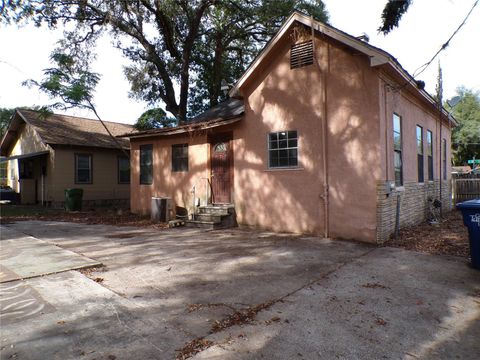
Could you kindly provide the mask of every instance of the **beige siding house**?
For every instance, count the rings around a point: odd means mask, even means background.
[[[89,206],[115,204],[128,204],[130,196],[129,184],[130,180],[128,155],[129,151],[129,142],[125,138],[115,141],[111,138],[98,120],[53,114],[47,115],[32,110],[16,109],[0,147],[3,162],[7,164],[7,185],[20,195],[20,203],[25,204],[39,204],[58,207],[63,205],[65,196],[64,191],[68,188],[81,188],[84,192],[83,197],[84,205]],[[132,126],[113,122],[105,122],[111,133],[117,135],[132,131]]]
[[[442,198],[444,208],[450,208],[450,129],[454,124],[445,110],[439,111],[433,98],[421,88],[391,55],[339,30],[316,21],[300,13],[294,13],[271,40],[229,92],[230,99],[192,120],[189,124],[171,129],[160,129],[131,134],[131,211],[139,213],[150,213],[151,197],[170,197],[175,206],[184,207],[193,216],[209,203],[234,207],[237,223],[280,231],[306,233],[371,242],[384,242],[395,229],[398,203],[398,227],[422,221],[428,214],[429,198]]]

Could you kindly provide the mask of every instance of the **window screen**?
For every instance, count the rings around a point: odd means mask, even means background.
[[[395,185],[398,186],[403,186],[403,174],[402,151],[402,136],[401,119],[399,115],[393,113],[393,128],[394,150],[394,163]]]
[[[427,129],[427,148],[428,168],[428,180],[433,181],[434,176],[433,175],[433,136],[431,131]]]
[[[92,155],[88,154],[75,154],[75,183],[82,184],[92,184]]]
[[[418,182],[423,183],[424,181],[424,155],[423,134],[423,129],[422,127],[417,125],[416,130],[417,153],[417,166],[418,178]]]
[[[184,172],[188,171],[188,144],[175,144],[177,145],[172,145],[172,171],[175,172]]]
[[[152,184],[153,178],[153,145],[149,144],[150,145],[141,145],[140,148],[140,184]]]
[[[121,184],[126,184],[130,183],[130,162],[128,158],[126,157],[118,157],[118,183]]]

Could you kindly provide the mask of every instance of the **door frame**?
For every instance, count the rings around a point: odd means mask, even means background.
[[[227,131],[229,132],[214,133],[208,135],[207,139],[209,147],[208,156],[208,176],[212,184],[212,167],[213,163],[212,158],[213,145],[218,142],[222,141],[224,142],[228,142],[228,149],[229,167],[228,169],[229,173],[230,189],[229,193],[230,201],[227,203],[233,204],[234,194],[234,168],[233,145],[233,131]],[[219,203],[214,201],[213,186],[211,185],[212,196],[211,197],[211,204],[224,204],[226,203]]]

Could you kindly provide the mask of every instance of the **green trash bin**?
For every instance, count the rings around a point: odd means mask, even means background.
[[[83,189],[76,188],[73,188],[69,189],[65,189],[65,210],[68,211],[80,211],[82,207]]]

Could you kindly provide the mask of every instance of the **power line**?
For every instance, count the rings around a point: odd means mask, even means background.
[[[444,50],[448,47],[450,42],[453,38],[464,25],[472,12],[477,5],[480,0],[476,0],[472,7],[462,22],[453,33],[450,37],[441,47],[428,62],[417,68],[413,74],[413,78],[415,78],[426,70],[437,56],[438,56],[440,52]]]
[[[2,60],[0,60],[0,63],[3,64],[7,65],[13,68],[19,72],[21,73],[25,73],[23,71],[16,66],[6,61]]]

